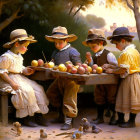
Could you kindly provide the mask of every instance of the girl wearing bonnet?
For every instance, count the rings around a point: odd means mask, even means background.
[[[22,29],[17,29],[12,31],[10,35],[10,39],[11,41],[4,44],[3,46],[4,48],[8,48],[9,50],[2,55],[0,57],[0,88],[3,90],[12,94],[11,100],[13,105],[16,109],[16,116],[17,118],[21,118],[23,124],[27,126],[33,127],[37,126],[37,124],[46,126],[47,125],[47,121],[45,118],[45,114],[47,114],[49,109],[48,108],[49,101],[48,100],[45,94],[43,87],[38,84],[34,81],[31,80],[24,76],[25,75],[30,75],[34,73],[34,70],[30,68],[26,67],[23,66],[23,59],[22,54],[26,54],[27,48],[30,43],[34,43],[37,42],[34,38],[33,36],[28,36],[26,30]]]

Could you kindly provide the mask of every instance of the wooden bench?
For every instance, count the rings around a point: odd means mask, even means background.
[[[10,95],[10,93],[8,93],[0,89],[0,98],[1,96],[0,100],[1,98],[0,103],[0,107],[1,107],[0,111],[2,124],[3,126],[7,126],[8,124],[8,95]]]

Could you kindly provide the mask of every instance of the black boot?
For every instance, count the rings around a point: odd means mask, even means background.
[[[121,125],[125,123],[124,117],[124,113],[118,112],[117,111],[118,117],[118,119],[116,124],[120,126]]]
[[[55,119],[50,122],[54,123],[64,123],[64,115],[62,111],[62,108],[61,108],[58,110],[59,114],[58,118]]]
[[[44,126],[48,126],[48,122],[46,118],[45,114],[37,113],[35,115],[35,120],[38,125]]]
[[[61,130],[68,130],[72,128],[72,123],[73,119],[69,117],[65,116],[65,123],[62,125]]]
[[[115,104],[110,104],[110,108],[112,112],[112,115],[110,119],[109,125],[116,125],[117,124],[116,117]]]
[[[136,114],[132,113],[130,113],[129,117],[129,121],[125,123],[119,125],[120,127],[125,128],[132,128],[136,126],[135,123]]]
[[[35,123],[34,118],[33,116],[26,116],[28,117],[24,117],[22,120],[22,124],[26,126],[32,127],[36,127],[39,126]]]
[[[94,121],[94,118],[93,121],[91,123],[97,124],[104,123],[103,114],[104,116],[104,105],[98,105],[97,108],[97,117]]]

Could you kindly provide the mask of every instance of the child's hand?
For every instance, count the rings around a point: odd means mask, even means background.
[[[19,88],[18,84],[17,84],[14,82],[10,83],[10,84],[13,90],[18,90]]]
[[[103,70],[107,70],[108,69],[110,65],[109,64],[105,64],[102,66]]]
[[[23,70],[23,74],[26,75],[30,75],[34,73],[36,71],[34,69],[27,67]]]
[[[89,64],[90,62],[91,64],[92,59],[91,54],[90,52],[86,52],[86,58]]]
[[[113,69],[108,68],[108,70],[107,68],[105,72],[110,74],[113,73]]]

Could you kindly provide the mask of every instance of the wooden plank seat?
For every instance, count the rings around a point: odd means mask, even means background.
[[[0,90],[0,98],[1,96],[0,101],[0,107],[1,107],[0,111],[2,124],[3,126],[7,126],[8,124],[8,95],[9,97],[10,93],[6,92],[1,89]]]

